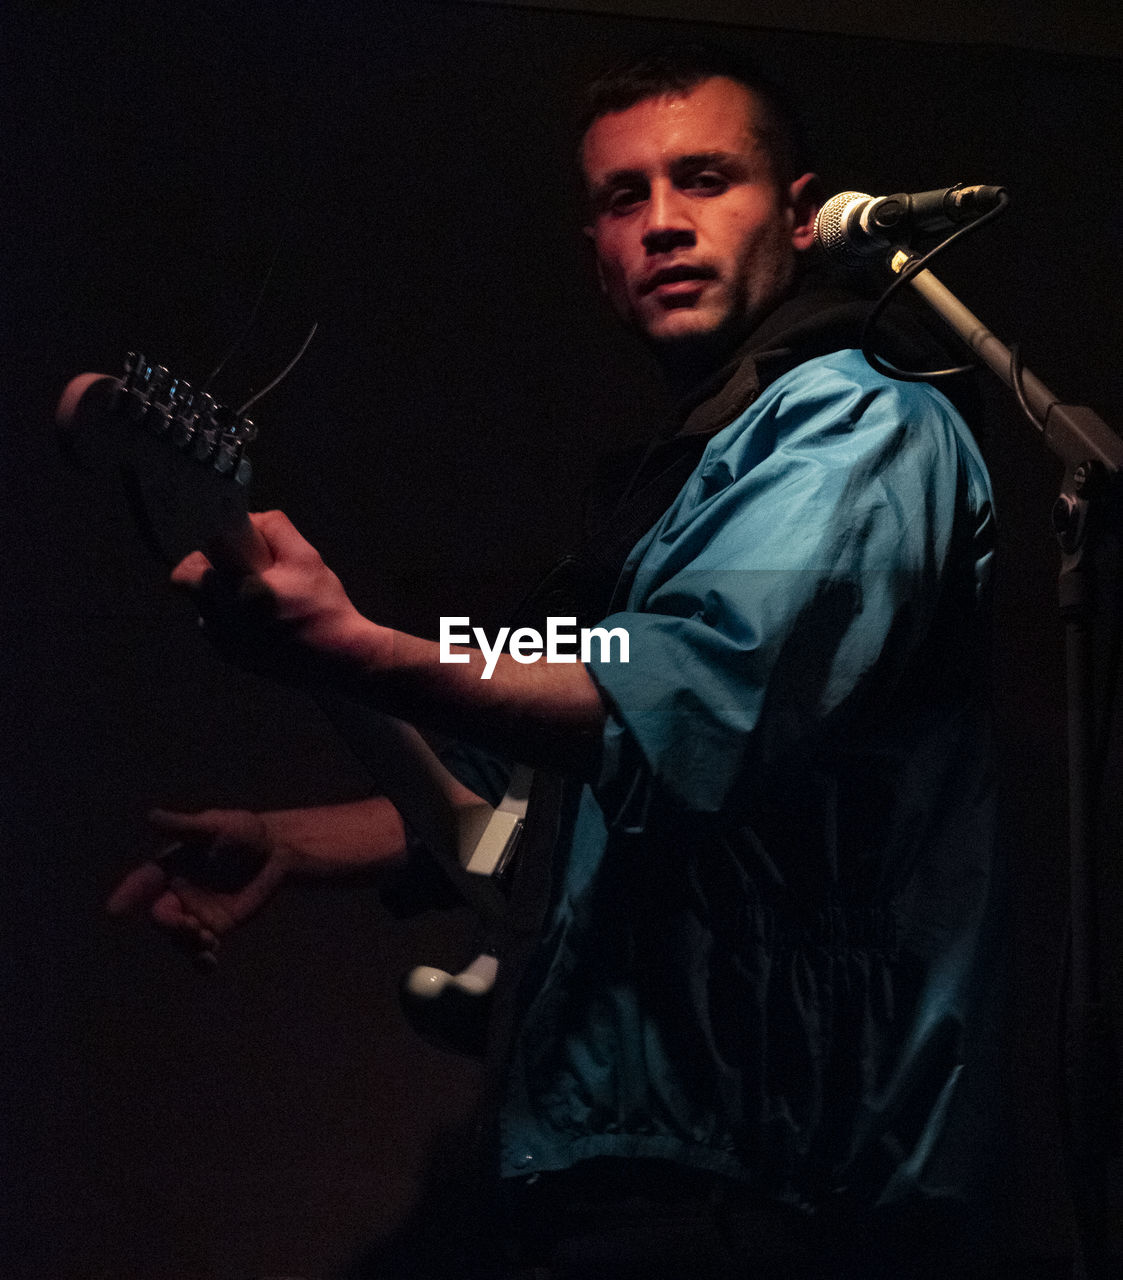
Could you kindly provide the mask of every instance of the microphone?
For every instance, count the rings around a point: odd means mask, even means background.
[[[829,257],[848,267],[863,267],[868,260],[894,246],[907,243],[913,235],[945,231],[978,218],[1000,204],[1006,192],[1004,187],[958,184],[953,187],[914,194],[901,193],[879,198],[852,191],[843,192],[828,199],[815,219],[814,240]]]

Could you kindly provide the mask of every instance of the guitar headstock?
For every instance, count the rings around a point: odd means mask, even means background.
[[[77,458],[118,461],[125,482],[126,494],[142,534],[162,558],[173,564],[189,551],[242,536],[246,524],[245,490],[253,471],[246,450],[258,434],[251,420],[139,353],[130,352],[120,379],[88,373],[72,380],[63,393],[56,416],[70,450]]]
[[[257,432],[252,422],[219,402],[206,391],[196,391],[190,383],[171,374],[166,367],[150,363],[142,354],[128,353],[124,374],[118,384],[114,409],[139,426],[164,439],[182,454],[243,486],[249,483],[252,468],[244,450],[256,438]]]

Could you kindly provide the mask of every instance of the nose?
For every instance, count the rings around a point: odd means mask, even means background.
[[[646,223],[642,238],[643,247],[650,254],[666,253],[678,248],[691,247],[697,242],[685,196],[670,183],[654,183],[649,194]]]

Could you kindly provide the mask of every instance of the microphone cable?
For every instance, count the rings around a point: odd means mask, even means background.
[[[926,371],[903,370],[879,356],[873,348],[874,333],[879,319],[890,301],[902,287],[963,236],[976,231],[1005,212],[1009,205],[1009,195],[1002,189],[995,207],[976,219],[955,230],[922,256],[909,262],[877,299],[864,324],[861,337],[861,351],[868,364],[877,371],[899,381],[938,381],[974,371],[978,366],[971,364]]]

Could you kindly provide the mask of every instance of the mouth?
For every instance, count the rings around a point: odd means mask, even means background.
[[[716,277],[716,272],[709,268],[690,264],[679,264],[660,269],[643,280],[640,290],[641,295],[675,296],[694,292]]]

